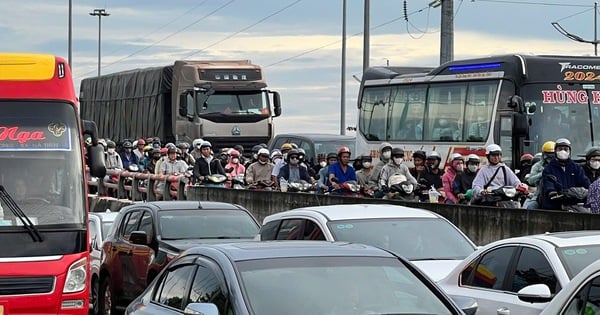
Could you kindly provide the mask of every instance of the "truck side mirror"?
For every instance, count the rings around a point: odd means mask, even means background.
[[[274,117],[277,117],[281,115],[281,106],[280,95],[278,92],[274,91],[272,91],[273,97],[274,115]]]

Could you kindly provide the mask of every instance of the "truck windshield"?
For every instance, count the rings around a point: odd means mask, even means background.
[[[35,225],[75,224],[79,226],[85,222],[85,204],[83,162],[80,147],[79,129],[74,106],[66,103],[22,101],[1,101],[2,113],[0,120],[0,183]],[[0,229],[21,224],[4,205],[3,218],[0,218]]]
[[[201,116],[209,114],[213,115],[218,113],[224,115],[232,116],[241,115],[247,115],[270,116],[269,100],[266,92],[258,92],[241,94],[228,92],[229,93],[215,93],[208,98],[203,109],[199,114]]]

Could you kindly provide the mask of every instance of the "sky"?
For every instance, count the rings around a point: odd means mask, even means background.
[[[248,59],[262,67],[270,89],[281,93],[282,116],[275,118],[275,133],[313,132],[340,133],[341,116],[342,0],[72,0],[72,67],[77,93],[81,79],[97,75],[98,56],[98,17],[89,15],[94,9],[103,8],[111,15],[101,18],[102,74],[153,66],[171,65],[177,60]],[[454,60],[499,54],[522,53],[568,55],[594,55],[594,46],[589,43],[581,43],[568,39],[553,28],[551,22],[558,21],[564,29],[587,40],[594,40],[594,1],[568,0],[454,0]],[[429,7],[430,0],[370,0],[370,66],[437,66],[440,62],[440,8]],[[68,0],[22,0],[18,1],[0,0],[0,50],[12,52],[39,52],[68,57]],[[346,33],[345,127],[355,127],[357,118],[357,98],[363,66],[363,32],[364,2],[360,0],[347,0]],[[355,131],[345,131],[352,136]]]

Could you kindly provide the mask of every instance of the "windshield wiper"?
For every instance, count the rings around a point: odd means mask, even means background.
[[[0,200],[8,207],[15,217],[18,217],[26,230],[28,231],[32,238],[34,242],[42,242],[43,239],[39,231],[29,218],[18,205],[10,195],[5,189],[3,185],[0,185]]]

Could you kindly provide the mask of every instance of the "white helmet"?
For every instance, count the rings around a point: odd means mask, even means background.
[[[196,139],[194,139],[192,143],[193,148],[194,147],[198,147],[197,146],[199,147],[202,144],[203,140],[204,139],[198,138]]]
[[[269,150],[265,148],[260,148],[262,149],[258,150],[257,155],[259,156],[264,154],[265,155],[269,156]]]
[[[502,151],[500,146],[496,144],[491,144],[486,147],[486,156],[492,154],[502,154]]]
[[[457,153],[453,153],[450,158],[450,161],[453,161],[458,159],[463,160],[464,160],[463,156],[461,154]]]
[[[467,162],[480,163],[480,157],[475,154],[469,154],[467,157]]]

